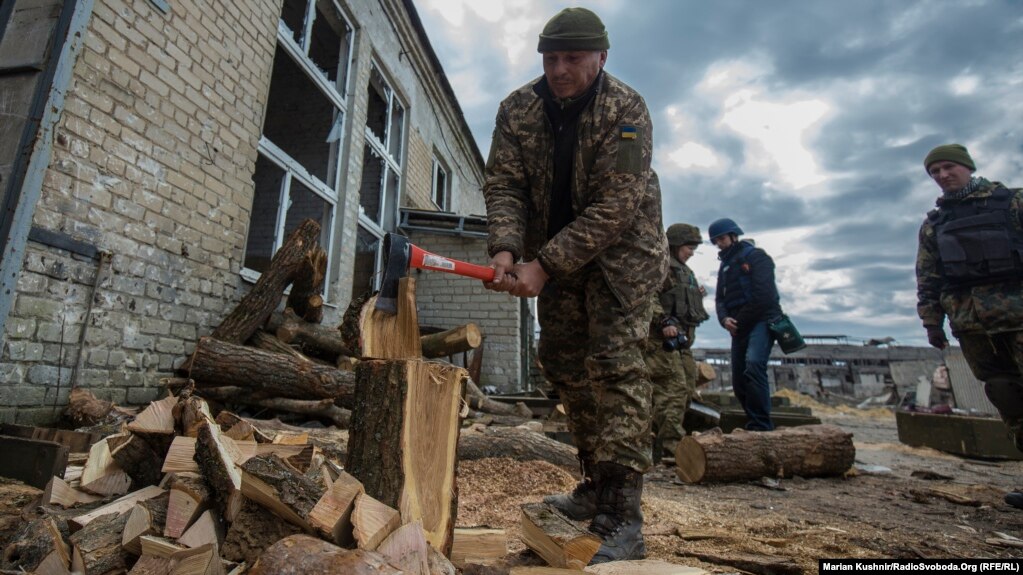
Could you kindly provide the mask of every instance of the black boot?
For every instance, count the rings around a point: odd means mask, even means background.
[[[1004,496],[1004,501],[1011,506],[1019,509],[1023,509],[1023,491],[1017,490],[1009,493]]]
[[[628,467],[608,462],[597,464],[601,480],[597,503],[597,514],[588,529],[602,538],[602,544],[589,564],[597,564],[613,561],[643,559],[646,555],[642,531],[643,517],[641,509],[643,478],[642,474]]]
[[[580,458],[580,466],[583,477],[582,481],[576,485],[572,492],[544,496],[544,502],[551,505],[559,510],[569,518],[576,521],[589,520],[595,518],[597,511],[598,470],[593,462]]]

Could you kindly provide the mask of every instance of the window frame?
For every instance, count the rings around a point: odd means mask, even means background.
[[[431,181],[431,200],[436,207],[441,211],[448,212],[452,212],[452,199],[451,195],[452,185],[452,174],[442,159],[435,154],[432,160]],[[443,197],[438,203],[438,190],[437,181],[438,171],[444,175],[444,188],[442,191]]]

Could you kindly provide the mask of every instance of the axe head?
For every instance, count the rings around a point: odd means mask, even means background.
[[[384,248],[385,258],[383,276],[376,302],[375,308],[392,316],[397,313],[396,300],[398,294],[399,280],[407,275],[410,261],[410,244],[407,238],[391,233],[387,233],[384,239]]]

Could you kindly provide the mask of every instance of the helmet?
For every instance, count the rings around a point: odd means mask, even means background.
[[[730,218],[721,218],[711,223],[708,230],[710,239],[711,241],[720,236],[731,233],[738,235],[742,235],[743,233],[742,229]]]
[[[702,239],[700,231],[698,227],[684,223],[676,223],[668,227],[666,234],[668,242],[670,246],[681,246],[689,244],[698,244],[702,243]]]

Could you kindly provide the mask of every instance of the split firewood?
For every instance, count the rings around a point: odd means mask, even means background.
[[[232,561],[243,562],[253,566],[269,546],[284,538],[302,532],[301,528],[284,521],[255,502],[246,499],[237,517],[228,527],[221,553],[223,558]]]
[[[164,494],[165,490],[157,486],[149,486],[128,494],[110,503],[68,519],[69,528],[73,531],[83,528],[99,517],[110,514],[124,514],[132,509],[136,503]]]
[[[169,558],[171,568],[170,575],[224,575],[223,565],[220,558],[218,548],[215,543],[208,543],[198,547],[180,550],[172,554]]]
[[[145,433],[175,434],[175,427],[174,408],[178,402],[178,397],[169,396],[163,399],[151,402],[135,419],[126,426],[129,431]]]
[[[679,478],[687,483],[744,481],[767,477],[820,477],[841,475],[852,466],[855,456],[852,434],[832,425],[809,425],[764,432],[746,432],[738,429],[729,434],[722,434],[719,429],[709,432],[683,438],[676,450],[676,472]]]
[[[129,489],[131,479],[112,457],[107,437],[93,445],[90,449],[89,457],[83,470],[80,480],[80,488],[90,493],[107,496],[125,494]]]
[[[217,503],[219,512],[228,522],[232,521],[239,511],[242,502],[241,483],[241,473],[235,462],[241,457],[235,442],[220,432],[219,425],[208,419],[198,427],[195,445],[195,460],[201,471],[203,478],[212,491],[213,500]]]
[[[64,413],[76,428],[90,427],[107,424],[115,424],[127,420],[134,416],[134,411],[118,407],[109,401],[96,398],[94,394],[85,388],[73,387],[70,392],[68,405]]]
[[[401,569],[406,575],[430,575],[428,553],[429,544],[427,543],[421,522],[417,520],[399,527],[380,543],[376,550],[386,558],[390,564]]]
[[[252,457],[242,465],[242,477],[241,488],[244,495],[268,509],[280,517],[307,531],[313,531],[306,518],[324,493],[323,488],[311,481],[277,455]]]
[[[192,358],[190,375],[199,387],[235,386],[263,392],[279,397],[302,399],[334,399],[344,406],[349,407],[353,390],[353,374],[333,367],[301,362],[287,355],[264,351],[255,348],[231,344],[204,336],[199,340]]]
[[[267,269],[252,288],[212,333],[212,337],[220,341],[241,345],[262,325],[280,302],[284,291],[293,280],[303,265],[306,253],[315,246],[320,232],[320,225],[315,220],[307,219],[300,224],[286,239],[282,246],[274,255]]]
[[[208,487],[200,477],[183,473],[175,473],[169,483],[169,497],[167,514],[163,535],[167,537],[176,538],[180,537],[197,518],[212,505],[212,495]]]
[[[521,538],[523,543],[539,555],[552,566],[561,568],[582,569],[588,564],[601,545],[600,539],[592,533],[583,529],[546,503],[534,503],[522,505],[522,517]]]
[[[112,572],[122,572],[127,570],[132,558],[122,547],[122,532],[128,518],[128,513],[109,513],[109,514],[98,517],[70,536],[70,540],[73,546],[72,561],[72,571],[80,571],[86,575],[100,575]]]
[[[717,376],[716,372],[713,366],[704,362],[697,362],[697,368],[696,385],[699,386],[714,380]]]
[[[507,546],[507,537],[504,529],[479,528],[455,528],[451,556],[451,561],[456,567],[463,568],[466,563],[486,564],[504,557],[508,553]]]
[[[239,416],[226,410],[222,410],[214,420],[221,427],[221,431],[226,435],[237,442],[240,441],[256,441],[256,436],[257,430],[253,425]]]
[[[218,547],[222,546],[225,538],[225,530],[222,521],[218,518],[213,510],[206,510],[185,532],[177,541],[180,544],[190,548],[200,547],[210,543],[215,543]]]
[[[154,556],[164,558],[168,558],[178,552],[187,548],[172,541],[165,537],[147,535],[140,537],[140,546],[142,550],[142,556]]]
[[[323,286],[326,275],[328,260],[326,250],[318,245],[306,251],[301,264],[293,280],[293,284],[287,300],[287,307],[293,309],[298,316],[303,318],[307,321],[318,323],[322,320],[322,296]]]
[[[196,439],[183,436],[177,436],[171,446],[161,469],[161,473],[201,473],[195,458]],[[240,465],[252,457],[258,455],[277,454],[287,459],[294,457],[303,457],[303,452],[308,449],[308,445],[292,445],[268,443],[259,443],[252,441],[241,440],[232,442],[237,451],[233,454],[238,458],[233,463]]]
[[[353,527],[351,517],[357,497],[364,492],[364,487],[354,476],[342,471],[309,513],[307,521],[321,537],[343,547],[351,547],[354,543]]]
[[[428,560],[430,575],[458,575],[459,571],[441,552],[432,546],[428,546]]]
[[[421,519],[429,542],[446,556],[450,553],[457,503],[455,472],[460,421],[461,394],[466,376],[465,370],[447,363],[418,360],[368,360],[360,362],[356,370],[356,394],[360,399],[354,407],[345,469],[362,482],[367,492],[389,506],[401,509],[403,523]]]
[[[160,469],[164,458],[153,449],[151,444],[135,433],[127,432],[106,437],[111,456],[118,465],[131,479],[132,488],[139,489],[146,486],[159,484],[161,477]]]
[[[276,337],[285,344],[297,344],[306,355],[319,357],[336,362],[339,356],[355,356],[354,352],[344,346],[340,333],[337,329],[314,323],[305,320],[290,308],[284,310],[280,317],[280,321],[275,333]]]
[[[373,550],[390,534],[401,525],[402,519],[398,511],[365,493],[361,493],[357,496],[351,518],[354,537],[360,549]]]
[[[171,571],[171,563],[169,559],[152,555],[142,555],[127,574],[130,575],[170,575]]]
[[[352,575],[399,575],[403,572],[389,563],[381,554],[363,549],[347,550],[327,542],[305,535],[296,535],[280,540],[268,548],[249,572],[250,575],[288,575],[296,573],[342,573]]]
[[[53,574],[68,574],[70,565],[70,550],[65,542],[67,526],[62,533],[61,527],[53,517],[42,517],[24,523],[13,535],[0,556],[0,570],[7,572],[15,572]]]
[[[50,504],[66,508],[70,508],[80,504],[86,504],[96,502],[103,498],[103,496],[90,494],[74,488],[61,478],[54,476],[49,484],[48,489],[49,497],[44,499]]]
[[[418,322],[418,314],[415,299],[415,278],[405,277],[399,280],[399,287],[396,299],[396,313],[392,315],[376,309],[377,295],[372,296],[365,300],[360,309],[346,313],[340,328],[346,347],[361,357],[384,359],[422,358],[421,343]]]
[[[518,461],[545,461],[574,473],[578,473],[579,465],[576,449],[568,445],[527,429],[514,427],[495,427],[473,426],[461,431],[458,446],[458,460],[474,460],[495,457],[509,458]]]
[[[198,428],[203,422],[213,419],[209,406],[203,398],[194,394],[186,398],[180,400],[175,409],[181,424],[182,434],[188,437],[196,437]]]
[[[137,556],[142,554],[140,538],[146,535],[158,535],[163,532],[166,522],[169,498],[169,494],[165,492],[159,496],[136,503],[128,514],[128,518],[122,532],[122,547],[127,551]]]
[[[482,342],[482,335],[478,326],[474,323],[469,323],[440,332],[421,336],[422,357],[429,359],[450,356],[478,348]]]

